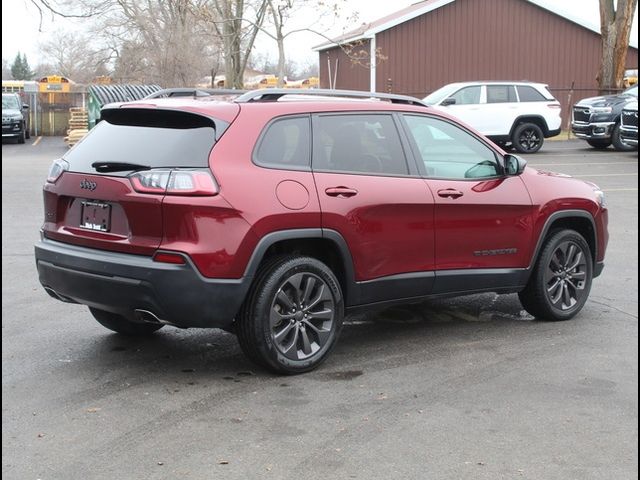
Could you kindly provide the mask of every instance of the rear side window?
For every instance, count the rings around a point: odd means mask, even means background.
[[[404,153],[396,126],[392,116],[383,114],[369,114],[367,115],[326,115],[318,116],[314,122],[314,137],[313,166],[314,170],[356,173],[375,175],[408,175],[408,169]]]
[[[129,163],[148,166],[152,168],[193,167],[200,168],[209,166],[209,155],[215,143],[216,133],[214,119],[184,112],[134,109],[123,109],[119,112],[103,115],[104,119],[94,127],[87,136],[63,157],[69,164],[70,171],[93,174],[97,172],[91,165],[96,162],[110,162]],[[129,172],[110,172],[109,175],[126,176]]]
[[[303,169],[308,170],[310,166],[310,120],[308,116],[301,117],[285,118],[276,120],[269,125],[261,139],[254,156],[255,163],[259,165],[274,168],[297,170]]]
[[[534,88],[530,86],[526,86],[518,85],[517,89],[520,102],[528,102],[549,101],[541,93]]]
[[[514,86],[510,85],[487,85],[487,103],[500,103],[517,102]]]

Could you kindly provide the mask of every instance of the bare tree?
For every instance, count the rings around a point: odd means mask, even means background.
[[[277,60],[273,60],[269,53],[257,53],[253,52],[248,62],[247,66],[260,72],[268,74],[278,75],[278,69],[279,69]],[[287,58],[284,68],[284,75],[288,78],[294,78],[298,76],[299,65],[294,61]]]
[[[212,25],[216,36],[222,44],[225,69],[225,83],[228,88],[243,88],[244,80],[244,72],[247,66],[257,35],[263,24],[267,8],[267,0],[210,0],[205,7],[197,9],[200,16]]]
[[[346,0],[327,1],[323,0],[267,0],[270,21],[262,31],[276,42],[278,50],[278,61],[277,74],[279,87],[283,86],[287,64],[285,48],[285,39],[300,32],[311,32],[323,38],[328,39],[321,29],[322,21],[328,18],[337,19],[342,12],[342,8],[346,4]],[[306,24],[299,24],[293,27],[286,28],[294,17],[298,18],[313,11],[312,19]]]
[[[122,78],[128,77],[132,80],[144,78],[147,82],[158,83],[164,86],[192,86],[210,71],[212,59],[219,54],[219,45],[209,36],[207,26],[194,12],[205,4],[205,0],[114,0],[118,6],[108,18],[102,20],[101,30],[117,54],[115,75]]]
[[[219,42],[209,34],[208,25],[196,12],[208,5],[210,0],[30,0],[43,11],[49,11],[64,17],[89,17],[94,39],[99,38],[100,48],[108,51],[114,62],[114,75],[127,81],[143,80],[167,86],[184,86],[193,85],[210,71],[213,60],[220,54]]]
[[[110,60],[110,52],[104,48],[95,49],[91,41],[86,35],[59,30],[52,34],[48,40],[40,44],[41,53],[47,60],[52,73],[60,74],[74,81],[81,83],[88,83],[99,73]]]
[[[598,75],[599,89],[603,92],[622,89],[625,65],[633,17],[637,7],[637,0],[617,0],[617,8],[614,4],[614,0],[599,0],[601,24],[602,52],[602,59]]]

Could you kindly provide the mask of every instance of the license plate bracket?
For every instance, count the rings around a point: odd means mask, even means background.
[[[110,231],[111,209],[112,206],[108,203],[92,201],[82,201],[80,228],[96,231],[106,232]]]

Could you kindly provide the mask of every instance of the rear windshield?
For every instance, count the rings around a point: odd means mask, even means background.
[[[209,118],[184,112],[151,110],[145,109],[123,109],[116,112],[103,112],[104,119],[93,128],[88,135],[64,156],[71,172],[89,173],[93,174],[97,173],[91,164],[109,162],[126,163],[147,166],[151,168],[184,167],[207,167],[210,152],[216,141],[215,121]],[[109,172],[109,175],[125,176],[131,171]]]

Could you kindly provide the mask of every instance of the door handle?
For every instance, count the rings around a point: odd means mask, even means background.
[[[337,187],[327,188],[325,191],[326,195],[333,197],[348,198],[356,195],[358,192],[357,190],[346,187],[341,186]]]
[[[449,188],[449,189],[438,190],[437,195],[443,198],[449,198],[456,199],[464,195],[463,194],[462,192],[454,189]]]

